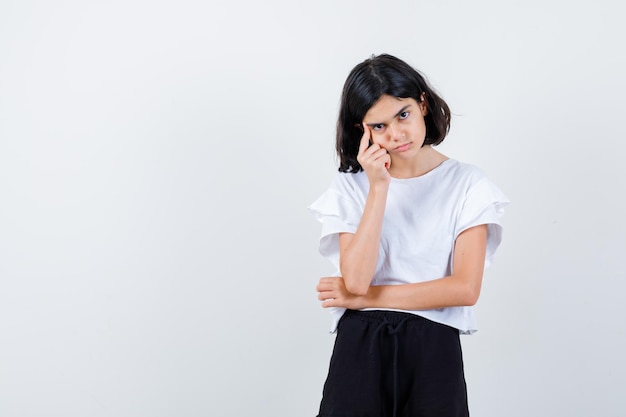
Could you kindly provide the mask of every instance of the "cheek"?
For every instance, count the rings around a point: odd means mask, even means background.
[[[381,136],[380,135],[378,136],[373,136],[371,140],[372,143],[375,144],[379,145],[381,148],[385,148],[385,142]]]
[[[382,133],[376,132],[372,132],[371,138],[371,142],[374,143],[379,144],[381,147],[385,141],[385,137]]]

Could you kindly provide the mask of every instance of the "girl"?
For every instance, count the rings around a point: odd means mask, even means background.
[[[384,54],[365,60],[351,71],[344,85],[337,127],[336,149],[340,162],[339,171],[327,190],[309,208],[322,224],[320,252],[338,268],[338,276],[321,278],[317,287],[322,306],[333,310],[332,332],[337,334],[318,417],[469,416],[459,334],[470,334],[477,331],[472,307],[478,300],[484,268],[490,264],[503,235],[500,219],[508,199],[477,167],[448,158],[433,148],[444,140],[450,126],[450,109],[416,69],[394,56]]]

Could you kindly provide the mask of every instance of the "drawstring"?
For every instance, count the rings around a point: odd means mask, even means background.
[[[397,417],[397,400],[398,370],[398,354],[399,348],[398,337],[398,333],[402,326],[410,317],[405,317],[395,325],[386,318],[375,328],[374,333],[375,336],[386,327],[387,333],[392,336],[393,344],[393,367],[392,371],[393,375],[393,412],[392,417]],[[373,336],[372,341],[372,345],[378,338]],[[372,346],[370,346],[370,351],[372,350]]]

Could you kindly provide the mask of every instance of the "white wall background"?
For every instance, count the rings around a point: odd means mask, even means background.
[[[626,333],[623,321],[625,232],[624,165],[625,31],[617,1],[283,1],[23,1],[1,0],[0,9],[0,417],[315,416],[332,346],[328,313],[318,306],[314,286],[331,268],[317,253],[319,226],[305,208],[324,190],[335,171],[333,136],[340,91],[350,68],[373,53],[391,52],[421,69],[447,100],[455,115],[451,134],[440,148],[451,157],[480,165],[513,201],[504,218],[505,240],[487,276],[478,309],[481,331],[463,339],[471,408],[474,416],[623,416],[626,411]]]

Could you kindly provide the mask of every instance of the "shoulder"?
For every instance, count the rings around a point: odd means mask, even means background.
[[[442,164],[444,168],[444,176],[450,181],[458,184],[460,183],[465,184],[468,188],[486,179],[488,177],[483,170],[476,165],[464,162],[454,159],[448,159]]]
[[[488,176],[483,169],[475,165],[456,161],[454,169],[456,173],[456,183],[462,188],[458,190],[465,195],[466,203],[472,200],[483,201],[479,204],[494,204],[499,209],[507,205],[510,201],[502,191]]]
[[[450,159],[446,161],[449,165],[451,170],[455,171],[458,175],[479,176],[485,176],[484,172],[481,168],[476,165],[470,163],[464,162],[454,159]]]
[[[366,194],[361,186],[362,176],[360,173],[345,173],[337,172],[332,178],[328,187],[308,208],[320,219],[327,221],[333,222],[338,219],[342,219],[351,223],[358,222],[361,216]],[[332,217],[335,220],[327,220]]]
[[[336,191],[344,193],[351,193],[355,191],[365,189],[363,188],[369,184],[366,175],[364,171],[361,171],[357,173],[351,173],[337,172],[333,178],[332,177],[331,183],[329,188]]]

